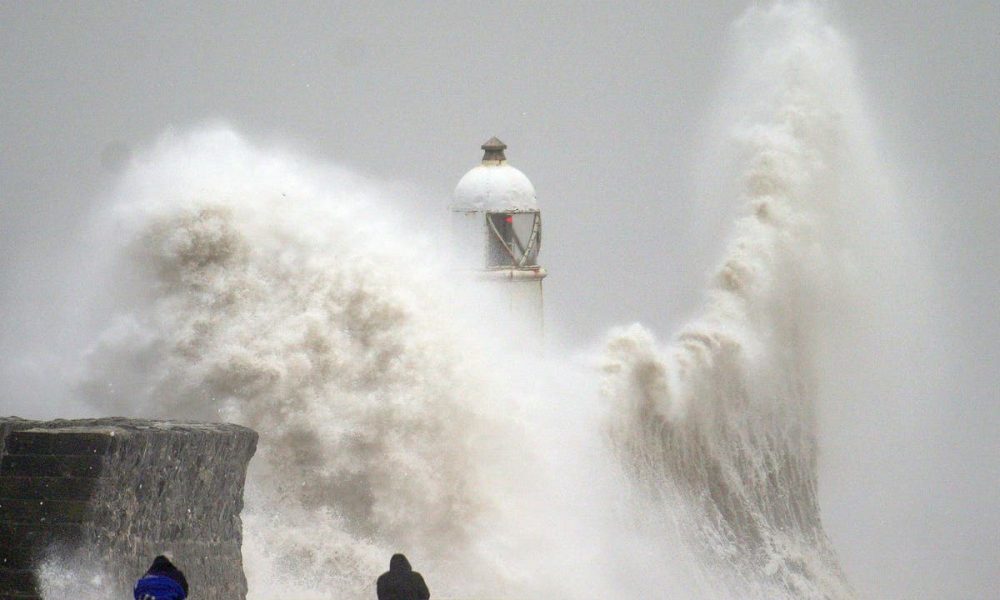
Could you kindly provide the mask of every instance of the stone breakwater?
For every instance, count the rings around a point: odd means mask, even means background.
[[[82,576],[98,579],[107,597],[131,597],[131,586],[157,554],[168,553],[185,572],[196,596],[208,598],[245,598],[247,591],[241,556],[243,492],[247,466],[256,449],[257,433],[247,428],[229,424],[156,421],[112,418],[81,420],[31,421],[13,417],[0,420],[0,600],[25,600],[41,598],[44,587],[38,573],[43,565],[64,564],[66,569],[88,568]]]

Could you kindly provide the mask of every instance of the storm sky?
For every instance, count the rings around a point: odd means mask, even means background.
[[[730,28],[748,3],[698,0],[621,5],[617,3],[252,3],[236,4],[7,2],[0,4],[0,346],[6,359],[60,341],[53,298],[66,298],[65,270],[84,224],[129,158],[167,132],[224,122],[262,145],[277,144],[413,190],[406,214],[444,212],[456,181],[481,158],[480,144],[494,134],[509,145],[507,157],[535,183],[546,227],[541,262],[550,272],[545,289],[551,330],[574,344],[596,344],[609,326],[639,321],[667,337],[697,309],[707,272],[720,255],[731,214],[699,204],[710,148],[705,144],[730,52]],[[851,39],[880,145],[903,200],[899,215],[931,264],[949,393],[940,397],[932,445],[949,479],[924,483],[932,496],[924,506],[907,506],[907,519],[931,524],[922,534],[898,535],[898,544],[928,544],[909,561],[894,556],[889,542],[853,555],[830,525],[851,577],[872,590],[880,570],[906,569],[911,597],[983,598],[1000,586],[1000,312],[1000,4],[985,1],[876,3],[865,0],[830,4],[831,20]],[[7,368],[0,383],[0,414],[47,415]],[[833,508],[835,519],[849,520],[849,508]]]

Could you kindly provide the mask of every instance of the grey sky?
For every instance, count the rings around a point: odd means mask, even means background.
[[[560,309],[552,327],[578,342],[593,342],[611,325],[641,320],[665,337],[697,307],[706,271],[720,252],[726,223],[698,217],[696,177],[703,136],[725,64],[728,27],[748,3],[701,1],[619,5],[610,3],[393,3],[237,4],[0,2],[0,304],[3,308],[0,350],[9,355],[53,320],[48,299],[68,294],[58,273],[80,224],[112,181],[120,158],[151,143],[162,131],[222,119],[255,140],[283,142],[322,160],[338,161],[376,178],[413,185],[442,201],[413,210],[443,211],[457,179],[479,159],[478,144],[495,134],[509,145],[508,158],[534,181],[545,218],[546,301]],[[1000,6],[995,2],[920,2],[842,2],[830,7],[838,25],[855,41],[862,81],[885,148],[907,199],[902,211],[927,249],[951,316],[945,340],[955,387],[943,427],[950,465],[964,475],[943,541],[941,572],[927,578],[956,597],[1000,587],[997,519],[982,524],[975,513],[996,512],[1000,479],[1000,381],[1000,242]],[[0,399],[7,395],[17,384],[3,382]]]

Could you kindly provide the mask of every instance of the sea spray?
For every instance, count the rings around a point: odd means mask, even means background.
[[[822,394],[822,341],[831,299],[845,295],[844,253],[853,231],[843,220],[857,205],[852,161],[856,92],[844,43],[809,4],[749,11],[737,26],[740,48],[727,116],[739,117],[730,140],[738,148],[744,210],[702,313],[665,348],[641,325],[613,332],[604,357],[603,409],[595,391],[597,377],[563,358],[524,356],[518,345],[473,316],[469,299],[454,294],[444,252],[401,225],[383,188],[352,173],[252,143],[222,127],[169,136],[137,158],[116,192],[110,228],[114,319],[90,350],[79,390],[105,413],[233,420],[258,429],[262,439],[248,481],[244,552],[251,598],[364,598],[392,552],[405,551],[441,597],[522,597],[851,598],[821,524],[816,492],[816,396]]]
[[[575,566],[581,555],[599,559],[606,502],[617,482],[597,425],[599,408],[592,378],[577,365],[536,355],[537,340],[520,339],[502,315],[478,315],[474,288],[458,285],[448,258],[394,221],[383,190],[344,171],[253,144],[226,128],[210,128],[183,135],[168,135],[144,155],[122,182],[108,219],[117,233],[110,253],[124,284],[112,323],[90,351],[81,390],[103,410],[156,416],[231,420],[255,428],[262,436],[248,476],[243,548],[251,598],[366,598],[391,553],[405,551],[441,596],[526,597],[614,593],[613,580],[598,570],[563,582],[546,574]],[[578,498],[584,480],[588,496]]]
[[[712,279],[701,315],[682,328],[671,344],[663,347],[639,324],[613,333],[607,345],[604,394],[612,404],[610,438],[638,491],[634,501],[640,512],[670,512],[666,534],[700,557],[695,563],[712,591],[736,597],[845,598],[852,595],[821,524],[817,491],[816,399],[821,382],[817,365],[830,307],[850,280],[839,260],[847,250],[838,233],[858,211],[859,205],[847,192],[860,171],[851,166],[858,102],[846,44],[811,4],[782,5],[748,11],[736,29],[742,42],[735,83],[726,88],[745,91],[729,100],[728,118],[737,117],[731,133],[743,171],[740,181],[743,208],[724,259]]]
[[[464,333],[441,284],[422,269],[436,254],[418,239],[393,229],[379,190],[355,176],[271,150],[261,151],[223,127],[167,137],[136,165],[119,188],[113,219],[119,226],[120,249],[135,272],[117,318],[91,351],[83,391],[106,410],[144,415],[232,420],[258,429],[262,440],[250,474],[245,550],[252,597],[302,596],[318,588],[342,598],[359,594],[393,551],[404,548],[426,569],[468,556],[470,531],[488,501],[478,480],[477,450],[492,447],[491,436],[504,428],[489,425],[496,402],[486,366],[477,362],[472,336]]]

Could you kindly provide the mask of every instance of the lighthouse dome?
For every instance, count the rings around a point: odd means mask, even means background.
[[[455,189],[452,210],[467,211],[533,211],[538,210],[535,188],[527,177],[519,170],[507,164],[503,151],[507,146],[494,137],[481,147],[486,151],[482,163],[469,171],[461,178]]]
[[[473,168],[461,178],[455,190],[453,209],[484,211],[521,210],[537,210],[536,192],[529,179],[519,170],[507,164],[480,165]]]

